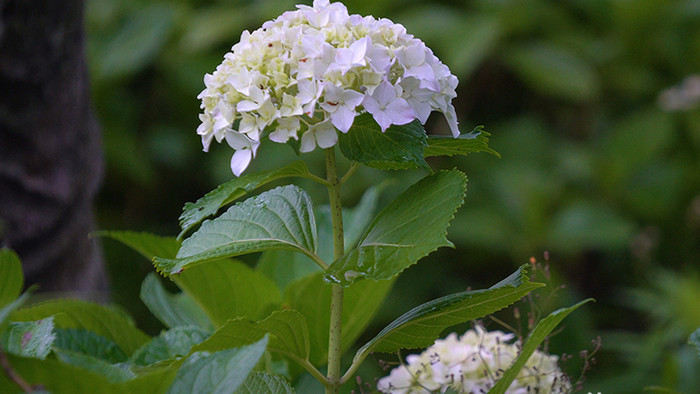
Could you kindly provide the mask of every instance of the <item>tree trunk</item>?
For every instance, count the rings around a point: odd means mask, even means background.
[[[68,291],[92,298],[105,296],[107,285],[102,257],[97,241],[87,236],[94,229],[93,198],[99,184],[103,168],[98,125],[91,109],[83,27],[83,0],[0,0],[0,244],[14,249],[22,258],[27,286],[38,282],[41,291]]]

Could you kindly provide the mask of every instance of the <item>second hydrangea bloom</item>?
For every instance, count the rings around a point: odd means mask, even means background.
[[[392,125],[403,125],[417,119],[423,124],[434,109],[444,114],[455,137],[459,135],[455,110],[450,101],[456,96],[457,79],[423,42],[407,33],[404,27],[389,20],[348,14],[344,5],[323,0],[315,0],[312,7],[299,5],[297,10],[287,12],[253,32],[244,32],[240,40],[225,57],[214,73],[204,77],[206,87],[198,97],[202,100],[199,130],[205,152],[214,138],[218,143],[225,139],[235,151],[231,163],[234,174],[240,176],[255,155],[260,141],[265,138],[281,143],[300,138],[300,152],[308,152],[318,147],[327,148],[335,145],[338,139],[336,129],[347,134],[357,114],[365,111],[371,114],[383,132]]]
[[[419,355],[409,355],[406,359],[406,364],[392,370],[390,375],[379,380],[377,389],[382,392],[394,394],[444,392],[451,389],[460,393],[486,393],[512,364],[519,354],[519,343],[510,343],[514,338],[514,334],[506,334],[500,331],[487,332],[480,326],[476,326],[474,330],[469,330],[459,338],[453,333],[443,340],[437,340],[435,344]],[[568,393],[572,389],[568,379],[557,366],[558,357],[535,351],[506,392],[510,394],[543,393]]]

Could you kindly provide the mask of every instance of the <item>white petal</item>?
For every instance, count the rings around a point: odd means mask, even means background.
[[[236,176],[240,176],[249,164],[252,158],[252,151],[249,149],[242,149],[236,151],[232,157],[231,162],[231,167],[232,171]]]
[[[316,147],[316,143],[313,132],[311,130],[307,130],[301,137],[300,152],[304,153],[313,151]]]
[[[329,123],[323,122],[324,124],[314,129],[315,138],[318,144],[318,146],[325,149],[335,145],[338,140],[338,136],[336,131],[334,127]]]
[[[339,130],[344,133],[348,131],[352,125],[355,117],[356,116],[356,112],[346,106],[338,106],[335,112],[330,115],[332,124]]]

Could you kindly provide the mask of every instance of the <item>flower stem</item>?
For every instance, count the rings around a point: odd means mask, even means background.
[[[326,393],[338,393],[340,385],[340,361],[342,352],[341,345],[341,333],[343,298],[343,287],[334,283],[332,287],[331,300],[330,323],[328,357],[328,363]],[[337,175],[337,170],[334,147],[326,149],[326,172],[327,176],[331,212],[334,246],[334,259],[337,259],[344,254],[344,242],[341,199],[340,198],[340,182]]]

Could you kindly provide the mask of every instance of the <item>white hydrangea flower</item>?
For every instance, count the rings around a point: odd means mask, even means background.
[[[380,392],[397,394],[445,392],[449,389],[462,393],[487,393],[515,360],[520,352],[520,342],[509,343],[514,339],[514,334],[507,334],[500,331],[486,332],[482,326],[476,326],[474,330],[469,330],[459,338],[453,333],[443,340],[438,340],[421,354],[407,356],[406,363],[392,370],[390,375],[379,380],[377,388]],[[569,380],[557,365],[558,357],[535,351],[505,393],[511,394],[542,393],[567,393],[571,391]]]
[[[337,130],[346,133],[351,129],[355,116],[364,112],[371,114],[383,132],[392,125],[403,125],[417,119],[424,124],[432,110],[444,113],[454,137],[459,135],[455,110],[451,103],[456,94],[457,79],[423,42],[407,33],[404,27],[387,19],[349,15],[343,3],[315,0],[312,6],[298,5],[297,10],[285,12],[275,20],[265,22],[261,28],[252,32],[244,31],[241,37],[214,72],[204,77],[205,88],[198,97],[202,102],[201,125],[196,129],[206,152],[214,139],[220,143],[225,139],[235,151],[231,163],[232,171],[238,176],[249,165],[262,139],[284,144],[291,139],[300,140],[300,151],[307,152],[319,147],[329,148],[338,142]]]

